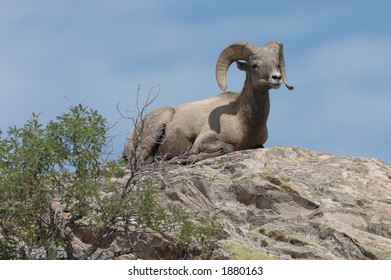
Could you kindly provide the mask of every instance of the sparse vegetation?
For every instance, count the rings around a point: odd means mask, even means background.
[[[216,249],[216,235],[221,231],[222,227],[220,223],[214,218],[206,218],[205,216],[197,214],[192,220],[186,212],[185,215],[178,215],[181,217],[180,222],[181,230],[178,236],[184,258],[191,258],[210,259],[214,250]]]
[[[232,242],[225,242],[225,245],[233,255],[234,259],[239,260],[275,260],[279,258],[273,256],[269,256],[264,250],[260,249],[256,249],[240,242],[241,241],[234,242],[230,241]]]
[[[265,166],[265,168],[264,166],[261,170],[262,174],[266,176],[269,175],[270,175],[270,169],[269,168]]]
[[[289,243],[293,245],[298,246],[314,245],[313,243],[308,240],[303,236],[295,233],[288,232],[287,230],[283,229],[273,228],[270,224],[266,224],[259,228],[259,233],[275,240]]]
[[[391,260],[391,251],[387,248],[381,246],[366,244],[357,244],[363,253],[365,255],[371,259],[386,260]]]

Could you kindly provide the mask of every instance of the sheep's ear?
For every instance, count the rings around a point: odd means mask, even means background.
[[[247,71],[248,67],[246,62],[238,61],[236,61],[237,68],[242,71]]]

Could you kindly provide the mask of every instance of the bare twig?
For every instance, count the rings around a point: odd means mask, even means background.
[[[142,169],[146,167],[143,166],[141,152],[142,154],[142,145],[143,141],[147,141],[153,139],[151,138],[157,135],[150,135],[146,136],[144,132],[146,128],[145,127],[145,119],[147,111],[153,102],[157,99],[160,92],[160,87],[161,86],[157,85],[151,88],[147,93],[144,99],[141,98],[142,92],[142,86],[140,83],[137,88],[136,97],[136,107],[134,111],[133,110],[131,115],[128,109],[124,114],[119,108],[119,104],[117,104],[117,110],[122,117],[131,121],[133,125],[133,131],[132,140],[130,133],[127,140],[128,141],[132,141],[132,148],[126,158],[128,166],[127,167],[130,171],[130,176],[125,185],[124,186],[124,190],[125,192],[131,188],[138,180],[137,179],[141,173]]]

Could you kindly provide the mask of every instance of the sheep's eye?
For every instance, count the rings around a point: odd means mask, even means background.
[[[251,66],[252,70],[253,68],[254,70],[259,68],[260,67],[256,64],[252,64]]]

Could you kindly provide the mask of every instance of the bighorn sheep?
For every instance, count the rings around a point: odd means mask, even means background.
[[[267,123],[270,108],[269,89],[278,89],[282,81],[290,91],[294,88],[287,83],[285,64],[282,43],[277,41],[270,41],[262,47],[246,42],[237,42],[223,50],[218,59],[216,67],[216,75],[217,83],[223,91],[227,89],[226,76],[229,66],[235,61],[239,69],[246,72],[246,79],[241,93],[224,92],[214,97],[173,107],[161,107],[150,113],[141,121],[137,125],[129,135],[123,155],[130,160],[135,150],[139,150],[138,160],[149,163],[158,158],[172,159],[179,156],[186,159],[186,164],[217,156],[234,151],[262,147],[268,138]]]

